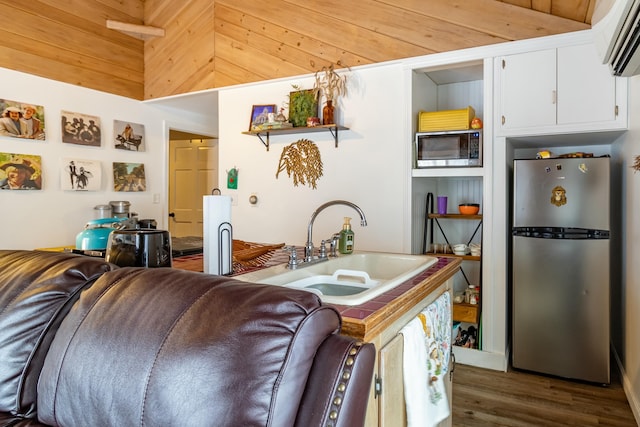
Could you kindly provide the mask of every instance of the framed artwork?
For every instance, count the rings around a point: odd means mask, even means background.
[[[42,184],[41,156],[33,155],[10,153],[0,153],[0,190],[41,190]]]
[[[78,191],[96,191],[100,190],[102,182],[101,165],[100,161],[71,158],[63,158],[61,164],[61,187],[63,190]]]
[[[114,120],[114,138],[115,148],[132,151],[145,151],[144,130],[144,125],[125,121]]]
[[[307,118],[312,117],[318,117],[318,104],[314,90],[310,89],[305,90],[300,90],[289,93],[289,120],[293,125],[295,127],[302,127],[307,126]]]
[[[133,192],[146,191],[146,180],[144,164],[140,163],[129,163],[113,162],[113,175],[114,179],[113,190],[119,192]]]
[[[38,140],[45,140],[45,128],[44,107],[37,105],[16,101],[0,99],[0,136],[5,136]]]
[[[61,111],[61,122],[62,142],[87,146],[101,146],[101,125],[99,117],[78,113],[66,111]]]
[[[250,122],[249,131],[256,130],[260,130],[262,125],[268,122],[274,122],[273,118],[276,112],[276,104],[271,104],[269,105],[253,105],[252,109]]]

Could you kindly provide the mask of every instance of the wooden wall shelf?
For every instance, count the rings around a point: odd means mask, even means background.
[[[334,139],[336,149],[338,146],[338,130],[348,130],[348,128],[346,127],[333,124],[331,125],[320,125],[312,127],[296,127],[277,129],[273,129],[254,131],[249,131],[243,132],[241,134],[257,136],[269,152],[270,139],[270,135],[298,134],[302,133],[331,132]]]
[[[482,214],[473,215],[457,214],[441,214],[429,213],[427,218],[445,218],[461,220],[481,220],[482,218]]]
[[[438,257],[439,256],[443,256],[456,258],[460,258],[463,260],[475,261],[479,261],[481,260],[481,256],[464,255],[458,255],[451,253],[437,253],[427,252],[426,255],[434,256]]]

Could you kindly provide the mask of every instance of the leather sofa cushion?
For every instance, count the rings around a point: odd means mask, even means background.
[[[94,259],[75,254],[31,251],[0,250],[0,412],[23,416],[33,416],[36,402],[36,385],[45,355],[61,320],[81,290],[101,274],[116,267],[100,259]]]
[[[340,317],[332,307],[322,305],[317,297],[310,293],[276,286],[247,283],[225,277],[165,268],[145,269],[123,268],[103,275],[90,289],[85,291],[62,323],[46,359],[38,389],[38,417],[43,423],[63,426],[134,425],[157,426],[293,426],[317,347],[329,336],[340,329]]]

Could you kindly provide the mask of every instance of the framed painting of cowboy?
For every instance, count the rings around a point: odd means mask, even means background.
[[[42,188],[41,161],[41,157],[36,155],[31,155],[0,152],[0,190],[39,190]]]
[[[0,99],[0,136],[4,136],[36,140],[45,140],[45,130],[44,107],[22,102]]]

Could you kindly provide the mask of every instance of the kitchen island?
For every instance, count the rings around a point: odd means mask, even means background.
[[[353,306],[333,305],[341,314],[343,321],[341,333],[345,335],[373,343],[376,347],[376,358],[371,388],[368,403],[365,427],[371,427],[406,425],[405,400],[403,378],[403,337],[399,332],[404,326],[441,295],[448,292],[451,297],[453,286],[453,275],[460,269],[461,259],[450,257],[438,257],[436,263],[390,290],[381,294],[362,304]],[[270,274],[266,266],[232,276],[237,279],[249,281],[258,281]],[[178,258],[174,260],[174,268],[197,269],[202,272],[202,260],[195,256],[186,258],[182,261]],[[286,251],[277,251],[268,262],[268,266],[280,266],[287,261]],[[452,377],[445,374],[445,387],[450,408],[452,400]],[[438,425],[450,426],[452,416]],[[453,366],[448,366],[449,373],[453,370]]]
[[[400,284],[394,288],[360,305],[352,306],[334,305],[343,318],[342,334],[366,341],[370,341],[374,337],[387,328],[439,288],[459,270],[461,262],[459,258],[447,257],[438,257],[437,262],[429,268]],[[258,281],[270,274],[268,268],[286,263],[288,256],[287,251],[276,251],[263,268],[256,267],[242,270],[231,275],[237,279],[247,281]],[[202,254],[197,254],[173,259],[173,267],[177,268],[202,272]]]

